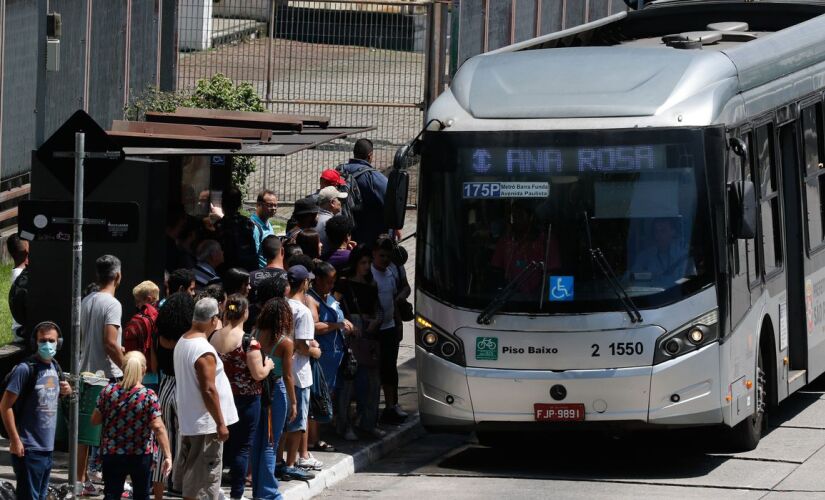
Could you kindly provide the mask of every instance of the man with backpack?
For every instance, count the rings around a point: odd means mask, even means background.
[[[371,163],[373,158],[373,144],[369,139],[363,138],[357,140],[354,146],[352,159],[347,163],[336,168],[346,182],[348,197],[341,202],[344,207],[342,213],[351,214],[355,225],[352,237],[355,242],[373,242],[382,234],[386,234],[388,230],[384,218],[384,203],[388,182],[387,177],[374,168]]]
[[[258,249],[259,245],[256,241],[255,236],[256,223],[239,212],[242,204],[242,193],[237,187],[231,187],[224,192],[222,201],[225,214],[217,225],[225,255],[224,260],[227,268],[239,267],[250,272],[259,268]]]
[[[33,332],[36,354],[16,366],[4,381],[0,413],[2,417],[2,435],[9,438],[12,466],[17,480],[16,498],[20,500],[45,500],[47,496],[57,420],[58,397],[71,394],[72,390],[68,383],[62,380],[62,370],[54,358],[62,342],[60,329],[55,323],[46,321],[36,325]]]
[[[12,303],[16,298],[14,285],[19,276],[27,269],[29,262],[29,242],[21,238],[16,234],[9,236],[6,242],[8,252],[14,262],[14,267],[11,272],[11,283],[13,286],[9,297],[10,307],[12,315],[12,326],[13,342],[21,342],[25,341],[22,334],[24,329],[22,322],[17,320],[16,311]],[[28,282],[28,276],[23,280],[21,280],[21,285]],[[24,299],[22,305],[25,310],[25,301]]]

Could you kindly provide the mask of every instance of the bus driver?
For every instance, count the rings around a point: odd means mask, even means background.
[[[689,249],[685,248],[677,234],[673,219],[660,218],[654,220],[652,225],[653,243],[640,251],[636,256],[631,266],[631,278],[635,281],[649,282],[654,285],[666,289],[671,287],[675,284],[679,284],[687,278],[696,275],[696,268],[693,260],[689,253]]]

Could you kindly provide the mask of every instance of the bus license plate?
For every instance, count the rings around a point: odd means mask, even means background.
[[[583,421],[585,418],[585,408],[584,404],[554,404],[534,403],[534,413],[536,421]]]

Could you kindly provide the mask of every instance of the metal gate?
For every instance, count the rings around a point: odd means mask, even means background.
[[[435,4],[428,2],[315,0],[311,1],[283,0],[181,0],[179,6],[179,55],[177,71],[177,89],[192,89],[199,79],[222,73],[236,81],[250,81],[270,111],[276,112],[330,116],[334,124],[344,126],[373,125],[377,129],[367,135],[375,145],[374,164],[379,169],[390,168],[395,150],[415,136],[422,126],[426,81],[426,54],[429,48],[431,13]],[[288,203],[316,191],[320,171],[348,161],[356,136],[314,150],[305,151],[283,159],[258,159],[257,171],[248,180],[248,191],[252,197],[262,188],[273,189],[282,202]],[[409,200],[416,200],[416,185],[414,181]]]

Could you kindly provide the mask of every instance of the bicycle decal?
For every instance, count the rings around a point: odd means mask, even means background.
[[[476,360],[496,361],[498,358],[498,341],[497,337],[478,337],[476,343]]]
[[[574,276],[551,276],[549,286],[550,284],[549,300],[557,302],[562,301],[574,301]]]

